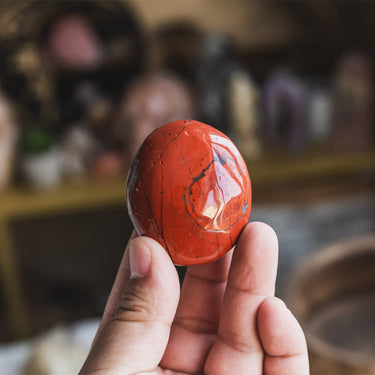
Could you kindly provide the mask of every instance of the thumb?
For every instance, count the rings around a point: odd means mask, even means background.
[[[88,357],[80,373],[82,375],[94,374],[99,375],[131,374],[139,372],[155,370],[162,358],[169,338],[170,329],[177,307],[180,289],[177,272],[169,256],[160,244],[150,238],[144,237],[138,237],[130,241],[124,257],[125,264],[124,271],[127,275],[127,281],[118,304],[116,314],[99,330]]]

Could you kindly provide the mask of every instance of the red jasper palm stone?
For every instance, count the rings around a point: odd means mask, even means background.
[[[251,208],[251,184],[246,165],[241,155],[230,139],[215,128],[200,122],[191,120],[181,120],[168,123],[152,132],[141,146],[134,160],[128,176],[127,191],[127,201],[129,214],[138,234],[148,236],[158,241],[168,252],[175,264],[186,265],[205,263],[216,260],[230,250],[236,242],[241,231],[249,219]]]

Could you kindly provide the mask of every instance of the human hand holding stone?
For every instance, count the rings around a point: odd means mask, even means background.
[[[100,325],[89,355],[79,375],[182,374],[231,375],[309,375],[309,368],[307,350],[304,335],[298,323],[282,301],[274,296],[278,254],[278,245],[275,233],[269,226],[261,223],[250,223],[244,229],[235,248],[217,261],[208,264],[189,266],[181,291],[176,270],[167,253],[158,242],[146,237],[136,237],[129,241]]]

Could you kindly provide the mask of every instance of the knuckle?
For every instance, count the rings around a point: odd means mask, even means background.
[[[156,313],[155,310],[154,302],[150,296],[148,295],[136,285],[134,285],[130,282],[128,286],[125,290],[120,300],[117,310],[116,315],[116,319],[121,320],[131,320],[144,321],[154,317]]]
[[[247,354],[254,353],[263,353],[261,346],[255,343],[249,342],[248,338],[242,334],[239,334],[229,330],[225,331],[219,332],[219,338],[228,346],[238,352]]]

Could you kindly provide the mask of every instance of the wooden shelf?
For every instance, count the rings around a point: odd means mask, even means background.
[[[375,175],[375,150],[367,152],[331,155],[323,155],[315,153],[308,155],[287,155],[279,153],[272,153],[267,157],[259,160],[247,161],[249,172],[254,188],[271,187],[280,183],[287,184],[345,177],[351,178],[354,176]],[[125,205],[126,177],[117,179],[101,181],[89,179],[82,180],[73,184],[64,184],[49,190],[34,192],[22,187],[14,187],[3,193],[0,198],[0,217],[26,216],[66,211],[86,209],[115,204]]]
[[[125,187],[126,183],[125,178],[102,181],[88,179],[72,184],[64,184],[48,190],[36,191],[31,191],[25,188],[15,187],[5,192],[0,199],[0,215],[6,215],[7,217],[37,215],[47,213],[86,209],[115,204],[123,204],[125,208]]]
[[[336,154],[325,152],[314,151],[308,154],[296,154],[292,155],[278,152],[269,155],[261,160],[247,161],[250,175],[252,182],[255,186],[263,186],[273,184],[280,182],[291,184],[305,181],[330,179],[346,177],[350,178],[354,176],[373,175],[375,172],[375,150],[363,152],[356,152],[341,154]]]

